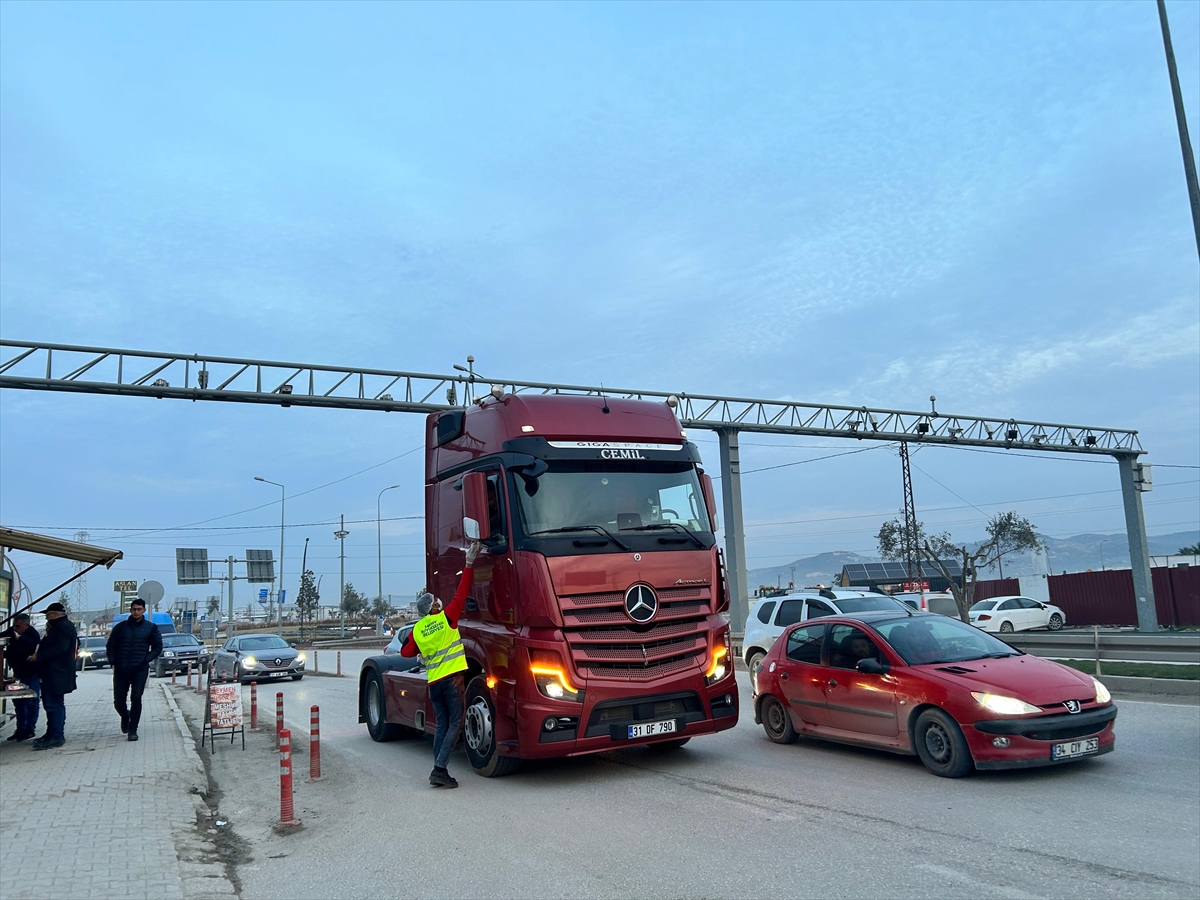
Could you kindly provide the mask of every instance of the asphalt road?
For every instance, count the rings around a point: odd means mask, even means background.
[[[297,745],[307,738],[309,706],[320,705],[326,783],[297,786],[297,805],[306,811],[303,832],[282,838],[269,833],[269,805],[277,784],[268,765],[262,778],[231,777],[241,755],[227,755],[212,769],[219,786],[227,779],[243,813],[231,824],[250,846],[251,861],[239,868],[244,897],[443,896],[500,897],[1198,897],[1200,888],[1200,708],[1120,700],[1116,752],[1076,765],[1022,772],[978,773],[961,780],[936,779],[914,759],[806,741],[790,746],[772,745],[747,713],[748,681],[740,674],[744,714],[738,727],[665,754],[643,748],[530,764],[508,779],[483,779],[472,774],[461,750],[450,762],[462,785],[458,791],[434,790],[426,784],[432,756],[430,739],[374,744],[356,720],[356,677],[363,652],[343,651],[344,679],[314,677],[263,688],[259,698],[265,720],[273,716],[275,689],[285,693],[286,717]]]

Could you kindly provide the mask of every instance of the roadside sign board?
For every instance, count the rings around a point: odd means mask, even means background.
[[[241,727],[243,710],[240,686],[236,684],[218,684],[210,686],[210,726],[213,731],[223,730]]]
[[[268,601],[269,595],[269,590],[264,588],[265,589],[260,589],[258,599],[260,603],[265,605]]]

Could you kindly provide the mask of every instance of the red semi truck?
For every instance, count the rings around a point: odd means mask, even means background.
[[[721,555],[716,543],[713,487],[695,447],[681,430],[670,403],[562,395],[523,396],[496,391],[467,409],[434,413],[427,418],[425,519],[428,587],[447,603],[458,585],[470,539],[484,543],[460,629],[468,659],[463,737],[470,763],[482,776],[500,776],[515,770],[520,760],[591,753],[637,744],[680,746],[693,736],[733,728],[739,715],[729,625],[721,614],[729,603]],[[434,727],[425,674],[416,660],[391,654],[367,658],[360,672],[359,716],[376,742],[433,733]]]

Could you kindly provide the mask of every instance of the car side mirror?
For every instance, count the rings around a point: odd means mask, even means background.
[[[858,661],[856,668],[860,673],[869,674],[882,675],[887,673],[890,667],[887,663],[883,663],[874,658],[866,658]]]
[[[298,646],[295,642],[289,642],[289,647],[290,647],[294,649]]]

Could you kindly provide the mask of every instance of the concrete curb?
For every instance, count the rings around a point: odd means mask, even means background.
[[[209,788],[208,777],[203,763],[196,748],[194,738],[182,712],[166,683],[158,682],[161,688],[173,715],[184,745],[184,752],[192,765],[193,769],[191,775],[194,794],[207,794]]]
[[[1176,701],[1188,701],[1200,705],[1200,681],[1193,680],[1152,678],[1145,677],[1101,675],[1096,677],[1115,695],[1136,695],[1146,697],[1159,697]]]

